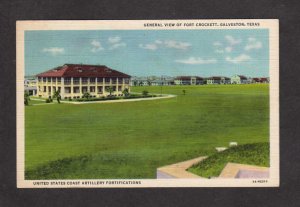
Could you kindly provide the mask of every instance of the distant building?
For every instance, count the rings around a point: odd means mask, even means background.
[[[24,84],[24,90],[30,94],[28,95],[32,95],[35,96],[37,93],[37,81],[35,77],[25,77]]]
[[[161,86],[174,85],[174,82],[171,80],[153,80],[152,82],[151,80],[151,85],[154,86]]]
[[[147,77],[135,77],[137,76],[133,77],[130,79],[130,86],[146,86],[151,85],[150,80],[149,81]]]
[[[269,83],[269,78],[267,77],[268,78],[264,77],[256,77],[251,79],[253,80],[250,82],[255,83]]]
[[[162,77],[154,76],[151,76],[147,77],[132,77],[130,81],[130,85],[133,86],[152,86],[169,85],[174,85],[174,78],[173,78],[169,76],[160,76]]]
[[[197,76],[179,76],[174,79],[174,84],[177,85],[202,85],[204,81],[205,80],[201,77]]]
[[[229,84],[231,83],[231,79],[227,77],[221,76],[214,76],[207,78],[207,84]]]
[[[63,99],[72,98],[81,98],[85,92],[89,92],[91,96],[95,97],[99,97],[106,96],[110,94],[107,90],[112,87],[112,95],[119,96],[123,96],[122,91],[126,88],[130,90],[129,83],[130,76],[121,72],[111,69],[103,65],[93,65],[71,64],[66,64],[44,72],[37,75],[38,79],[38,89],[37,94],[39,97],[43,97],[47,98],[53,95],[54,91],[60,91],[60,94]]]
[[[235,75],[231,77],[231,84],[246,84],[250,83],[249,79],[245,76],[241,75]]]

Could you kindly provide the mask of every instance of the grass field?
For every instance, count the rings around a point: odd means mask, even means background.
[[[200,156],[214,154],[215,147],[228,146],[229,142],[234,141],[243,144],[269,141],[269,88],[267,84],[252,84],[250,85],[213,85],[193,86],[133,87],[131,91],[140,92],[146,89],[151,93],[176,94],[175,98],[159,100],[136,102],[76,105],[70,104],[56,104],[33,106],[26,106],[25,111],[25,173],[26,179],[45,179],[66,178],[71,179],[88,178],[156,178],[156,168],[165,165],[194,158]],[[181,91],[186,89],[186,95]]]

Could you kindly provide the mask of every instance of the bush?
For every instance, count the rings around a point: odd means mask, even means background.
[[[146,96],[150,93],[146,90],[144,90],[143,92],[142,90],[142,95],[145,96]]]
[[[48,99],[50,98],[46,99],[46,103],[51,103],[50,99]]]

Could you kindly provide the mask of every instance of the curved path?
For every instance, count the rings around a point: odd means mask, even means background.
[[[103,103],[113,103],[126,102],[130,102],[143,101],[154,100],[163,99],[172,98],[176,97],[176,95],[166,94],[162,94],[162,96],[158,97],[140,98],[125,99],[111,100],[93,101],[80,102],[74,101],[65,101],[61,100],[61,103],[74,104],[86,104]],[[32,100],[39,100],[41,99],[36,99],[32,98]],[[40,104],[35,104],[38,105]]]

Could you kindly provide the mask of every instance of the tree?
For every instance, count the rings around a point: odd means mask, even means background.
[[[143,90],[145,91],[142,91],[142,95],[145,96],[147,96],[149,92],[147,90]]]
[[[54,100],[56,97],[57,102],[60,104],[61,97],[60,92],[61,91],[58,90],[54,91],[53,98]]]
[[[112,96],[113,88],[112,87],[108,87],[107,89],[106,87],[106,92],[110,93],[109,94],[109,96]]]
[[[29,93],[27,92],[29,91],[24,91],[24,103],[25,105],[29,105],[30,97]]]
[[[125,88],[122,92],[126,98],[127,97],[129,96],[129,92],[128,88]]]
[[[182,90],[184,96],[186,94],[186,90]]]
[[[91,95],[90,94],[89,92],[85,92],[82,97],[83,98],[89,99]]]

